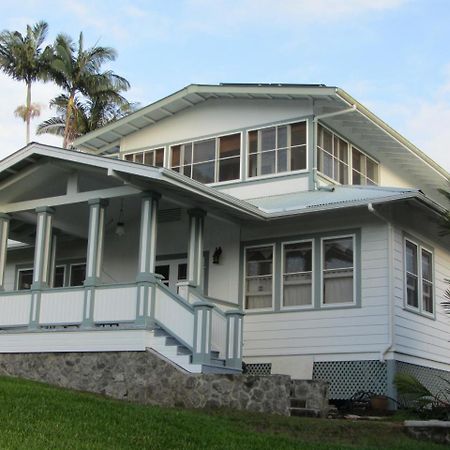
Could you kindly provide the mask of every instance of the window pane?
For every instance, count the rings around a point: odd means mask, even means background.
[[[216,139],[207,140],[194,143],[194,151],[193,162],[195,163],[197,162],[210,161],[215,159],[215,153]]]
[[[240,143],[241,139],[240,134],[235,134],[229,136],[221,137],[219,147],[219,157],[221,158],[225,157],[238,156],[240,155]]]
[[[290,125],[291,131],[291,146],[300,145],[306,145],[306,122],[302,122],[294,124]]]
[[[152,166],[154,165],[154,153],[153,151],[149,151],[144,153],[144,164]]]
[[[340,162],[339,165],[338,169],[339,171],[339,176],[338,180],[341,184],[345,185],[348,184],[348,166],[346,165],[342,162]]]
[[[323,300],[324,304],[346,303],[353,302],[354,295],[353,290],[353,269],[343,269],[336,271],[324,272],[323,287]]]
[[[210,183],[214,182],[214,162],[210,162],[206,163],[196,164],[192,166],[192,178],[203,183]]]
[[[319,149],[319,170],[326,175],[330,177],[334,176],[333,175],[333,158],[327,153],[322,150]]]
[[[367,158],[367,177],[371,179],[374,183],[378,183],[378,164],[371,160],[372,159]]]
[[[354,148],[352,150],[352,168],[360,172],[363,172],[363,156],[359,151]]]
[[[257,176],[257,165],[258,155],[256,154],[251,154],[253,155],[249,155],[249,171],[248,176],[251,177]]]
[[[286,244],[284,247],[284,274],[289,273],[306,272],[312,270],[312,242],[306,242],[304,243],[300,243]]]
[[[336,143],[337,147],[337,151],[335,153],[338,158],[344,163],[348,163],[348,143],[339,138],[337,138]]]
[[[261,149],[262,151],[275,149],[275,142],[276,130],[275,126],[270,128],[266,128],[261,130]]]
[[[171,167],[178,166],[180,165],[180,152],[181,146],[179,145],[175,146],[172,146],[171,149]]]
[[[353,267],[353,237],[348,237],[346,238],[342,238],[326,240],[324,242],[324,269],[337,269],[344,268]]]
[[[246,249],[246,293],[245,304],[248,309],[263,308],[272,307],[272,290],[273,286],[272,282],[273,256],[273,247],[261,247],[261,248]]]
[[[278,127],[277,128],[277,135],[278,139],[277,144],[277,148],[286,148],[287,146],[287,126],[280,126]]]
[[[432,281],[432,254],[427,251],[422,249],[422,278],[430,282]]]
[[[192,163],[192,144],[193,143],[183,144],[184,154],[183,164],[187,165]]]
[[[312,277],[311,273],[304,273],[302,274],[296,274],[284,275],[283,286],[283,306],[293,306],[312,305]]]
[[[55,268],[54,279],[54,287],[64,287],[65,270],[65,266],[58,266]]]
[[[262,247],[260,248],[254,248],[246,250],[246,259],[247,263],[246,276],[254,276],[272,274],[273,247]]]
[[[411,273],[416,275],[418,274],[417,259],[417,246],[411,242],[410,241],[406,241],[405,251],[406,255],[405,254],[406,260],[406,270]]]
[[[72,265],[70,269],[70,286],[82,286],[86,277],[86,265],[84,264],[75,264],[77,265]]]
[[[190,178],[192,178],[192,166],[190,165],[184,165],[182,169],[182,173],[186,176]]]
[[[125,156],[124,154],[124,159],[128,161],[133,161],[133,154],[126,154]]]
[[[159,149],[155,150],[155,160],[154,165],[158,167],[163,167],[164,165],[164,149]]]
[[[287,163],[287,158],[288,150],[286,149],[282,149],[277,151],[277,172],[284,172],[288,170]]]
[[[292,148],[291,149],[291,170],[299,170],[306,169],[306,148],[304,147],[294,147]]]
[[[155,273],[156,273],[164,277],[162,281],[166,286],[170,286],[169,285],[170,265],[159,265],[155,267]]]
[[[218,181],[222,181],[235,180],[240,178],[240,158],[234,158],[219,160],[219,177]]]
[[[134,161],[137,163],[141,163],[142,165],[143,161],[143,153],[137,153],[136,152],[135,157]]]
[[[27,290],[31,288],[31,286],[33,279],[33,269],[28,269],[26,270],[20,270],[18,273],[18,290]]]
[[[432,284],[426,281],[423,281],[422,285],[423,307],[424,311],[431,313],[433,313],[433,288]]]
[[[179,263],[178,266],[177,272],[178,280],[186,280],[187,278],[187,263]]]
[[[275,172],[275,151],[271,151],[269,152],[265,152],[260,154],[261,160],[261,168],[260,175],[276,173]]]
[[[319,127],[319,146],[323,149],[332,154],[332,150],[333,146],[332,144],[333,140],[333,136],[331,132],[320,126]]]
[[[257,151],[257,137],[258,133],[256,130],[248,133],[249,139],[249,153],[256,153]]]
[[[355,185],[359,185],[363,184],[363,180],[360,174],[354,170],[352,172],[352,183]]]
[[[416,276],[415,275],[407,274],[406,278],[407,284],[407,303],[408,305],[413,307],[418,308],[418,281]]]

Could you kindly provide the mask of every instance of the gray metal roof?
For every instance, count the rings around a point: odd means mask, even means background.
[[[273,215],[292,213],[300,213],[356,206],[366,205],[370,203],[382,203],[411,198],[421,198],[429,200],[417,189],[375,187],[369,186],[337,186],[330,189],[321,189],[317,191],[305,191],[267,197],[255,198],[247,201],[264,212]]]

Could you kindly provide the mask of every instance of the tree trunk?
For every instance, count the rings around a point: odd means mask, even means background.
[[[73,105],[74,103],[74,98],[75,94],[72,92],[69,97],[66,110],[65,127],[64,131],[63,144],[63,148],[68,148],[69,141],[72,116]]]
[[[27,82],[27,87],[26,108],[25,115],[26,121],[26,144],[30,144],[30,130],[31,110],[31,82]]]

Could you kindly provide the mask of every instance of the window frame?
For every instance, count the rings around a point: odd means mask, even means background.
[[[358,146],[352,143],[349,139],[345,138],[335,131],[321,122],[317,122],[314,130],[315,136],[315,149],[317,164],[317,173],[326,180],[337,185],[342,185],[339,181],[327,175],[319,169],[318,165],[319,159],[318,152],[319,154],[319,149],[328,153],[328,152],[318,145],[318,138],[319,126],[330,132],[333,136],[333,147],[334,145],[334,136],[335,136],[348,144],[347,156],[348,160],[347,166],[348,170],[348,185],[355,186],[380,186],[380,162],[376,159],[368,154]],[[353,184],[353,148],[375,163],[377,167],[377,174],[378,182],[371,185]],[[358,171],[362,177],[372,180]],[[330,156],[334,159],[333,155]]]
[[[190,144],[193,152],[195,143],[211,140],[215,140],[214,157],[214,161],[212,159],[195,163],[192,160],[189,165],[191,168],[191,175],[193,166],[196,165],[214,162],[214,181],[207,183],[203,183],[192,178],[192,176],[185,175],[179,171],[176,172],[202,184],[213,186],[216,185],[222,185],[228,183],[234,183],[242,181],[242,169],[243,165],[242,161],[243,157],[243,130],[216,135],[187,140],[171,143],[168,146],[167,168],[174,170],[172,164],[172,159],[173,147]],[[221,160],[239,158],[239,177],[232,180],[219,181],[219,163]],[[239,140],[240,150],[238,155],[222,158],[220,158],[220,138],[226,137],[239,134]],[[175,167],[180,168],[184,166],[181,162],[181,150],[180,153],[180,165]]]
[[[309,171],[309,150],[309,126],[308,128],[309,118],[302,118],[304,119],[291,120],[273,123],[251,128],[247,128],[245,131],[246,135],[245,168],[245,180],[249,181],[284,176],[294,174],[305,173]],[[270,128],[275,128],[297,124],[298,123],[305,123],[305,142],[304,146],[306,154],[306,165],[305,169],[291,170],[280,172],[276,171],[270,174],[261,174],[253,176],[249,176],[250,164],[249,165],[250,157],[250,132],[258,131]],[[251,154],[261,155],[261,153],[266,153],[274,151],[277,155],[279,148],[274,148],[274,149],[263,151],[264,152],[259,151]],[[260,148],[260,133],[257,133],[257,147]],[[282,147],[290,150],[292,146],[290,144]],[[275,157],[275,167],[277,167],[278,161],[277,157]],[[289,133],[287,137],[287,142],[291,142]],[[278,138],[278,134],[276,131],[276,142]],[[257,161],[261,161],[259,157]],[[301,146],[293,146],[296,147],[303,147]]]
[[[275,296],[276,288],[275,290],[276,274],[276,246],[275,242],[269,242],[267,243],[258,244],[252,245],[248,245],[243,247],[243,262],[244,260],[243,269],[243,309],[244,311],[253,312],[265,312],[269,311],[272,312],[275,310]],[[246,304],[247,286],[247,260],[246,255],[248,249],[257,248],[262,248],[265,247],[272,247],[272,293],[271,306],[263,308],[247,308]]]
[[[31,289],[31,283],[30,285],[30,289],[21,289],[19,290],[20,272],[32,271],[32,282],[33,284],[33,279],[34,267],[32,266],[24,266],[22,267],[16,267],[16,274],[15,287],[15,291],[28,291]]]
[[[152,167],[159,168],[166,167],[166,145],[160,145],[162,146],[157,146],[149,148],[142,149],[140,150],[124,151],[119,158],[127,162],[133,162],[131,163],[141,164],[148,167]],[[161,166],[149,165],[143,163],[145,162],[140,163],[135,161],[135,155],[138,154],[142,154],[143,160],[144,161],[145,159],[145,153],[149,152],[153,152],[155,156],[155,154],[156,150],[163,150],[163,165]],[[133,161],[130,161],[126,159],[127,154],[128,155],[133,155]],[[155,159],[154,155],[153,159]]]
[[[281,255],[280,278],[280,310],[309,310],[314,309],[315,291],[315,280],[316,276],[315,271],[315,241],[315,238],[306,239],[287,241],[281,241]],[[285,246],[290,244],[294,244],[307,243],[307,242],[311,243],[312,256],[311,265],[311,303],[308,305],[298,305],[284,306],[284,287],[285,265]]]
[[[86,261],[83,262],[77,262],[69,263],[68,265],[69,267],[69,271],[67,287],[75,288],[84,286],[84,283],[80,285],[72,286],[72,267],[76,266],[80,266],[84,265],[86,269],[87,263]]]
[[[404,236],[403,243],[403,263],[404,309],[428,318],[435,319],[436,317],[436,295],[435,288],[436,290],[435,273],[435,255],[433,249],[417,239],[408,236]],[[407,241],[417,247],[417,257],[416,261],[418,274],[417,275],[418,283],[417,281],[418,297],[418,308],[408,304],[407,293],[407,274],[406,247]],[[422,255],[423,250],[431,255],[431,264],[432,262],[431,275],[432,279],[431,284],[432,302],[433,308],[432,312],[426,311],[424,308],[423,291],[423,284]]]
[[[330,235],[324,236],[320,238],[320,309],[341,308],[352,307],[357,306],[357,274],[359,269],[357,265],[356,251],[357,251],[356,245],[357,241],[355,232],[350,234],[336,235]],[[329,240],[348,238],[350,237],[352,238],[353,248],[353,298],[352,302],[330,303],[324,303],[324,245],[324,241]]]

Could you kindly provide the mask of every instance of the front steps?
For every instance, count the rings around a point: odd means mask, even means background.
[[[302,417],[315,417],[313,418],[321,417],[321,411],[317,409],[309,408],[306,407],[306,400],[303,399],[293,398],[291,396],[290,401],[290,408],[289,408],[291,416]]]
[[[226,363],[224,359],[219,358],[219,352],[214,350],[211,351],[211,364],[192,364],[192,352],[162,328],[158,327],[150,332],[150,339],[148,346],[167,360],[177,366],[190,373],[240,373],[239,370],[227,368]]]

